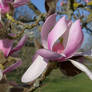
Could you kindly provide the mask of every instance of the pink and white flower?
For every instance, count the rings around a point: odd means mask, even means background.
[[[47,67],[49,60],[56,62],[61,62],[59,63],[66,62],[71,62],[73,66],[86,73],[91,80],[92,80],[92,74],[90,70],[84,65],[81,63],[71,59],[75,54],[78,49],[80,48],[83,41],[83,33],[81,29],[80,22],[80,20],[76,20],[73,24],[72,21],[66,20],[65,17],[62,17],[57,23],[56,20],[56,14],[54,14],[48,17],[43,25],[41,33],[41,38],[43,47],[44,47],[43,49],[39,49],[36,53],[35,58],[33,60],[34,62],[32,64],[24,74],[22,77],[22,82],[27,83],[27,82],[31,82],[33,81],[41,75]],[[78,55],[80,55],[79,53]]]
[[[10,11],[10,5],[8,4],[12,4],[14,8],[16,8],[23,5],[27,4],[29,1],[30,0],[0,0],[0,12],[4,14]]]
[[[5,57],[6,58],[11,55],[13,55],[13,53],[21,49],[24,45],[27,39],[27,35],[24,35],[16,46],[16,47],[13,48],[13,46],[14,40],[11,40],[7,38],[8,39],[4,39],[0,40],[0,51],[2,51]],[[0,70],[0,78],[1,80],[3,76],[2,75],[12,71],[21,65],[22,63],[21,59],[18,59],[15,64],[11,65],[7,68],[3,70]]]

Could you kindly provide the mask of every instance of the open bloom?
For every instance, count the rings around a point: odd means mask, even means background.
[[[14,43],[14,40],[10,40],[10,39],[2,39],[2,40],[0,40],[0,51],[4,54],[4,58],[6,58],[7,59],[10,55],[13,55],[13,53],[21,49],[25,43],[27,39],[27,36],[25,35],[21,39],[18,44],[16,45],[16,47],[13,48],[13,43]],[[22,64],[22,62],[21,59],[19,59],[18,58],[16,59],[16,63],[13,64],[6,68],[6,69],[3,70],[2,69],[0,70],[0,79],[2,79],[3,76],[1,75],[5,74],[17,68],[18,67]],[[0,59],[4,59],[2,58],[3,56],[2,55],[0,55]],[[0,65],[2,65],[3,63],[0,61]],[[1,53],[0,54],[1,54]],[[2,56],[2,57],[1,56]],[[5,63],[5,62],[4,62]]]
[[[4,14],[5,13],[9,12],[10,10],[10,5],[8,4],[12,4],[14,8],[24,5],[30,1],[28,0],[0,0],[0,12]]]
[[[83,33],[81,29],[80,22],[80,20],[76,20],[73,24],[71,21],[65,19],[65,17],[62,17],[56,24],[56,14],[52,14],[54,15],[49,16],[46,20],[42,28],[41,35],[42,44],[44,48],[43,49],[39,49],[36,53],[36,54],[33,60],[34,62],[32,64],[24,74],[22,78],[22,82],[29,82],[33,81],[40,76],[47,67],[48,63],[49,60],[57,62],[60,62],[62,64],[64,62],[69,63],[67,62],[71,62],[71,63],[74,68],[79,68],[75,70],[77,71],[77,70],[79,71],[80,70],[84,72],[88,75],[91,80],[92,78],[92,74],[88,69],[88,68],[81,63],[71,59],[74,55],[75,53],[80,47],[83,41]]]

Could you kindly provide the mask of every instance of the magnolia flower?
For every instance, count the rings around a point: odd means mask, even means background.
[[[83,0],[87,3],[90,1],[88,0]]]
[[[8,4],[12,4],[14,8],[24,5],[30,1],[28,0],[0,0],[0,7],[1,11],[0,9],[1,13],[4,13],[2,14],[9,12],[10,10],[10,5]]]
[[[25,43],[27,39],[27,37],[28,36],[24,35],[17,45],[15,45],[17,46],[13,48],[13,46],[14,40],[6,39],[4,39],[0,40],[0,50],[4,55],[5,58],[7,58],[11,55],[13,55],[13,53],[21,49]],[[4,70],[0,69],[0,78],[1,80],[3,76],[2,75],[7,73],[15,69],[21,65],[22,63],[21,59],[17,59],[15,64],[12,65],[5,69]],[[1,64],[1,60],[0,62]],[[0,56],[1,57],[1,54]],[[2,59],[3,58],[1,58],[1,59]],[[0,66],[0,68],[1,68],[1,67]]]
[[[80,20],[76,20],[73,24],[71,21],[65,19],[65,17],[62,17],[56,24],[56,14],[54,14],[48,17],[43,25],[41,33],[41,36],[42,44],[44,48],[43,49],[39,49],[36,53],[36,54],[33,60],[34,62],[32,64],[24,74],[22,77],[22,82],[27,83],[27,82],[31,82],[35,80],[37,78],[44,72],[47,67],[49,60],[56,62],[60,62],[61,65],[64,61],[67,65],[70,62],[74,68],[71,69],[76,69],[76,71],[74,72],[80,71],[78,70],[85,72],[91,80],[92,78],[92,74],[86,66],[85,66],[80,62],[73,60],[71,59],[74,57],[75,53],[80,47],[83,41],[83,33],[81,29],[80,22]],[[77,55],[80,56],[80,54]],[[64,64],[63,64],[64,66],[66,65]]]
[[[63,6],[63,2],[64,4],[63,0],[60,4],[60,6]]]

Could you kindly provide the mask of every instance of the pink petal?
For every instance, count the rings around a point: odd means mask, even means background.
[[[2,12],[3,14],[9,12],[10,8],[8,4],[6,3],[0,3],[1,14]]]
[[[52,51],[59,53],[62,53],[64,49],[64,46],[60,43],[56,43],[53,47]]]
[[[7,68],[3,71],[3,74],[5,74],[14,70],[22,64],[22,61],[20,60],[18,61],[14,64],[13,64]]]
[[[36,53],[41,56],[47,59],[52,60],[56,60],[58,58],[62,57],[63,55],[57,53],[49,50],[47,49],[39,49]]]
[[[82,52],[80,52],[81,55],[86,56],[92,56],[92,49],[89,49],[89,50]]]
[[[54,15],[49,16],[46,20],[42,27],[41,33],[42,45],[45,47],[43,48],[48,48],[47,42],[48,34],[52,29],[54,26],[56,22],[56,14],[52,14]]]
[[[73,57],[74,56],[92,56],[92,49],[89,49],[89,50],[82,52],[81,51],[79,52],[74,53]]]
[[[39,56],[34,60],[35,61],[31,64],[33,65],[30,65],[30,66],[27,71],[26,71],[22,77],[21,81],[25,83],[34,81],[36,79],[43,73],[47,66],[48,65],[47,62],[43,57]]]
[[[6,3],[10,3],[14,2],[14,0],[2,0]]]
[[[80,22],[80,20],[78,20],[74,23],[73,23],[70,29],[68,39],[65,50],[64,49],[64,53],[67,57],[71,57],[69,56],[73,55],[73,53],[77,52],[75,51],[79,49],[83,41],[83,33],[81,29]]]
[[[14,3],[13,4],[15,8],[26,4],[31,0],[14,0]]]
[[[72,21],[66,20],[68,27],[68,28],[64,34],[62,35],[63,41],[62,43],[65,49],[67,43],[69,34],[70,28],[72,24]]]
[[[8,56],[9,53],[11,49],[13,44],[13,40],[5,39],[4,40],[0,40],[0,50],[5,54],[3,55]]]
[[[15,52],[21,49],[24,45],[27,40],[28,36],[27,38],[27,35],[24,35],[18,43],[15,48],[12,49],[9,54],[10,55]]]
[[[67,29],[68,28],[67,23],[65,19],[65,17],[64,17],[60,19],[50,33],[49,32],[48,39],[48,47],[51,51],[53,47],[53,46],[58,39],[64,34]]]

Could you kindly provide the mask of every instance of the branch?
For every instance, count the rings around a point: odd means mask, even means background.
[[[91,6],[92,6],[92,1],[89,2],[84,5],[79,3],[74,2],[76,3],[73,4],[74,8],[75,9],[80,8],[84,8],[88,6],[88,7]]]
[[[74,0],[68,0],[67,10],[67,14],[70,20],[73,14],[74,8],[73,3],[74,5]]]
[[[30,24],[32,25],[28,24],[25,24],[21,22],[16,20],[11,16],[8,14],[7,15],[7,19],[11,21],[11,22],[16,24],[19,25],[23,25],[23,29],[25,30],[26,29],[31,29],[37,26],[42,19],[43,21],[43,19],[45,16],[45,14],[40,14],[38,18],[35,22],[35,24]]]
[[[32,9],[35,13],[36,15],[40,15],[41,13],[39,9],[38,11],[38,9],[35,5],[30,2],[28,3],[28,7]]]
[[[45,0],[45,8],[47,13],[47,17],[50,16],[50,15],[55,13],[56,11],[56,5],[58,0]]]

